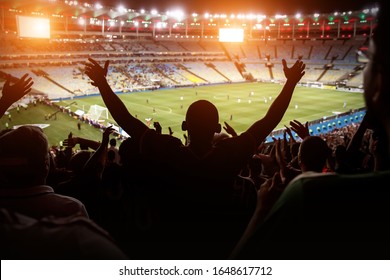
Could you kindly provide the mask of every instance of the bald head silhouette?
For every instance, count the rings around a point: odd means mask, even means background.
[[[221,130],[221,126],[219,123],[219,116],[217,108],[210,102],[206,100],[198,100],[191,104],[188,109],[186,115],[185,121],[183,121],[182,126],[183,131],[187,131],[190,139],[190,144],[205,143],[211,143],[215,133],[219,133]]]

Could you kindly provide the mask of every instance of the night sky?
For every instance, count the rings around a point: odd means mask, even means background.
[[[294,14],[298,12],[305,13],[311,13],[318,12],[325,13],[337,11],[341,12],[346,11],[363,9],[376,1],[362,0],[276,0],[102,0],[102,4],[113,6],[122,3],[128,8],[150,10],[154,8],[161,12],[174,9],[179,8],[186,13],[190,13],[194,12],[201,13],[207,12],[216,13],[246,13],[250,12],[266,14],[274,14],[278,13],[285,14]]]

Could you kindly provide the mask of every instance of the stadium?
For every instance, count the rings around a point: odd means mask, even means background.
[[[17,79],[27,72],[34,78],[34,85],[31,93],[8,111],[10,118],[3,116],[0,127],[5,128],[33,122],[42,125],[49,136],[51,145],[59,146],[70,132],[96,140],[100,140],[100,131],[96,129],[112,124],[117,130],[118,139],[123,139],[128,136],[113,120],[99,96],[97,88],[91,85],[84,72],[84,65],[89,57],[103,63],[110,60],[108,79],[112,88],[140,119],[152,126],[154,122],[159,122],[166,133],[170,127],[182,141],[180,125],[188,106],[196,99],[205,99],[213,101],[219,109],[221,122],[226,121],[238,132],[244,131],[261,112],[265,113],[285,81],[281,61],[285,58],[290,66],[299,58],[306,63],[306,72],[278,129],[283,128],[290,120],[297,119],[303,122],[310,122],[311,134],[321,134],[361,120],[364,114],[362,93],[362,73],[365,63],[357,58],[374,27],[377,9],[374,5],[363,10],[308,15],[218,14],[185,14],[179,11],[164,12],[128,9],[122,6],[114,7],[71,1],[33,1],[2,1],[1,14],[1,45],[0,72],[3,84],[7,74]],[[83,122],[82,131],[77,131],[77,122]]]

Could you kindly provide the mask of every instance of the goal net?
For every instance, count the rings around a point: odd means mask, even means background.
[[[87,114],[86,114],[89,118],[93,120],[98,121],[102,119],[108,119],[108,109],[105,107],[97,105],[91,105],[89,110]]]

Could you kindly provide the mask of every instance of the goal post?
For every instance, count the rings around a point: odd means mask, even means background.
[[[97,121],[103,119],[107,120],[108,118],[108,109],[105,107],[98,105],[94,104],[96,105],[91,105],[89,110],[87,114],[86,115],[91,119]]]

